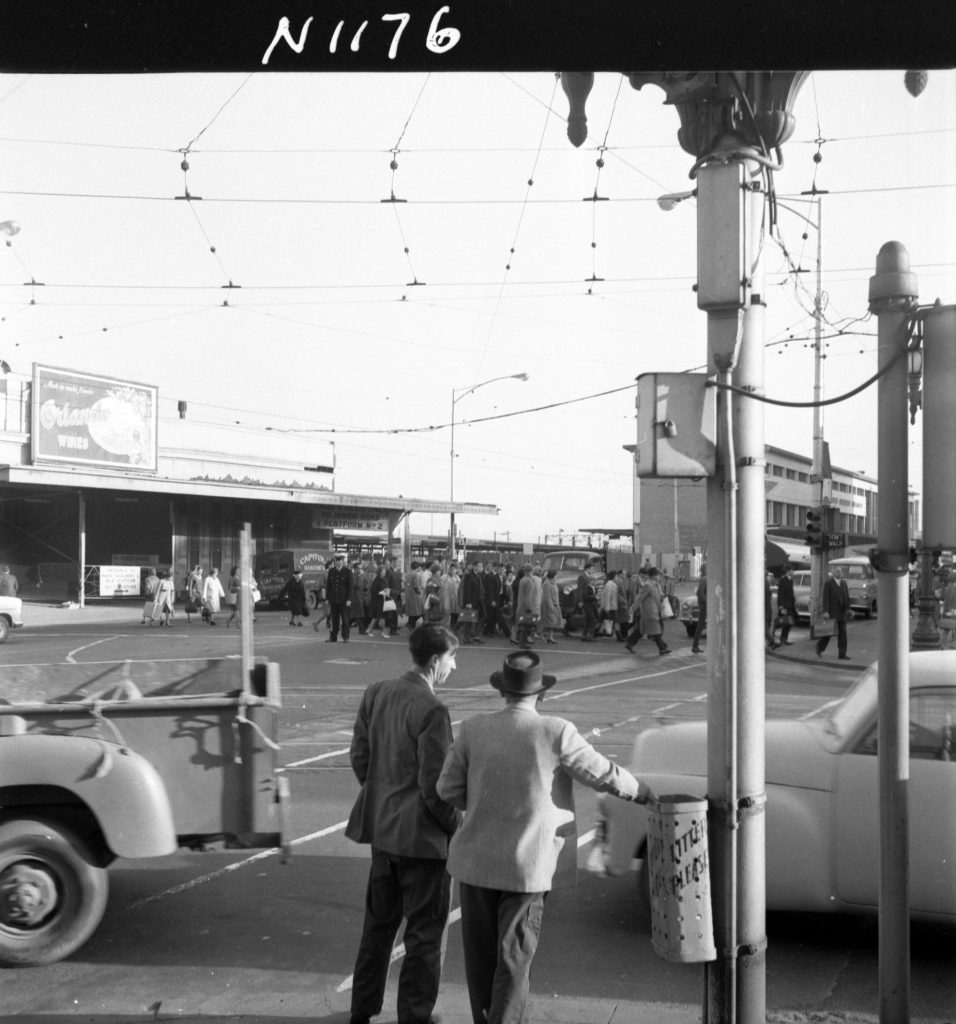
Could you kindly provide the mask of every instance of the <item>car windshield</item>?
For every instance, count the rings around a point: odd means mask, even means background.
[[[877,666],[875,662],[865,671],[832,713],[827,730],[838,739],[845,739],[854,728],[875,708],[877,691]]]

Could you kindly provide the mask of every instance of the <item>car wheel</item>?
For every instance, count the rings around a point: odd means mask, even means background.
[[[20,966],[44,965],[62,960],[83,945],[99,925],[106,908],[108,896],[108,878],[106,869],[97,865],[88,847],[79,837],[58,824],[32,819],[12,819],[0,825],[0,964]]]
[[[0,644],[7,640],[10,630],[9,624],[6,618],[0,616]]]

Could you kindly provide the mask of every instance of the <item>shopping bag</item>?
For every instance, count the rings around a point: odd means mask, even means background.
[[[475,623],[477,620],[477,611],[472,608],[466,608],[459,611],[458,622],[461,623]]]
[[[388,598],[383,601],[382,608],[384,612],[391,612],[397,610],[396,602],[392,598]]]
[[[144,619],[151,620],[157,617],[156,603],[153,601],[148,601],[144,603],[143,614]]]
[[[674,611],[669,599],[665,598],[661,603],[661,616],[663,620],[673,619],[674,615]]]

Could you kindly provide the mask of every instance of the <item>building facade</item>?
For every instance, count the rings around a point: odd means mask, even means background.
[[[674,558],[685,561],[703,553],[707,540],[706,481],[686,478],[639,478],[634,474],[634,516],[635,550],[645,557],[668,563]],[[768,539],[780,538],[788,548],[801,546],[806,530],[806,514],[815,505],[817,489],[812,481],[812,459],[768,444],[765,449],[766,523]],[[865,549],[876,542],[878,480],[863,474],[832,465],[829,478],[824,482],[824,494],[831,510],[828,530],[845,535],[848,546]],[[918,536],[919,505],[917,496],[911,492],[909,498],[911,539]]]
[[[228,570],[239,563],[239,533],[245,523],[250,523],[255,554],[274,549],[312,547],[327,550],[365,543],[403,555],[403,538],[395,538],[397,526],[412,512],[495,515],[496,506],[387,496],[337,494],[334,488],[335,454],[333,444],[292,432],[241,429],[191,420],[184,403],[161,404],[155,386],[37,364],[30,378],[11,376],[0,399],[0,557],[25,584],[23,596],[62,600],[82,578],[85,593],[95,597],[103,567],[138,566],[170,570],[178,588],[194,564]]]

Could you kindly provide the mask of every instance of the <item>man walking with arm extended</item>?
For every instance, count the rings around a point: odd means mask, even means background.
[[[351,766],[362,788],[351,813],[345,834],[355,842],[371,844],[371,861],[362,936],[354,970],[349,1024],[366,1024],[382,1010],[393,943],[403,918],[405,954],[398,983],[397,1012],[399,1024],[432,1024],[441,971],[442,947],[449,910],[451,881],[446,868],[448,842],[460,820],[460,814],[437,794],[436,783],[453,736],[448,710],[434,692],[454,670],[458,640],[442,625],[424,624],[408,637],[413,667],[399,678],[375,683],[366,688],[356,720],[350,751]]]
[[[438,780],[438,795],[465,811],[464,824],[451,840],[448,867],[460,886],[466,978],[474,1024],[527,1024],[530,968],[536,950],[547,892],[554,886],[573,884],[577,863],[577,843],[572,781],[640,803],[654,798],[648,786],[592,748],[568,720],[540,714],[537,706],[546,690],[554,685],[556,677],[543,674],[537,653],[524,651],[507,655],[502,671],[493,673],[490,680],[505,699],[505,708],[464,721]]]

